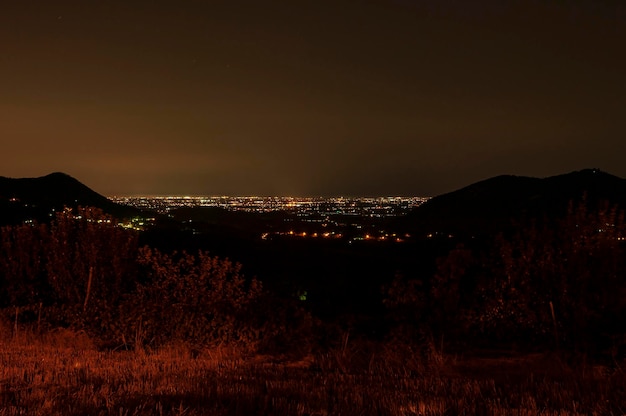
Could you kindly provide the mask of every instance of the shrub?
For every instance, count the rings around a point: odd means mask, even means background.
[[[136,233],[119,227],[113,218],[94,208],[80,208],[75,212],[67,209],[57,214],[49,229],[46,247],[46,267],[48,282],[52,289],[54,302],[68,306],[78,306],[88,308],[99,304],[113,304],[120,295],[127,292],[133,288],[133,278],[138,247]]]
[[[545,220],[541,226],[533,224],[518,229],[511,237],[497,236],[487,249],[469,251],[461,247],[450,252],[448,256],[440,260],[437,272],[427,285],[418,285],[406,279],[396,282],[387,295],[387,304],[395,313],[404,310],[404,315],[416,321],[415,313],[428,315],[420,320],[436,332],[444,332],[458,339],[476,336],[487,340],[533,344],[555,342],[580,348],[588,348],[623,333],[626,326],[626,259],[623,240],[626,235],[626,226],[623,213],[606,205],[594,210],[588,210],[584,203],[577,206],[571,204],[566,217],[552,221]]]
[[[45,224],[23,224],[15,227],[3,227],[0,232],[0,307],[4,308],[9,306],[18,307],[38,304],[48,298],[50,290],[47,281],[45,258],[47,251],[46,247],[49,231]]]
[[[491,263],[485,262],[481,275],[473,324],[481,332],[501,338],[519,338],[524,337],[546,341],[556,336],[556,340],[579,346],[597,342],[599,337],[621,330],[626,303],[623,296],[626,285],[624,278],[626,267],[622,239],[626,230],[623,214],[607,206],[591,212],[582,204],[576,207],[571,205],[567,216],[548,226],[524,228],[511,239],[498,238],[488,259],[494,259]]]
[[[199,345],[226,342],[247,342],[253,333],[250,329],[254,307],[262,293],[261,283],[255,279],[247,281],[241,273],[241,265],[200,252],[196,256],[184,252],[168,255],[151,248],[145,247],[139,250],[138,264],[141,265],[144,282],[138,283],[136,292],[126,298],[123,308],[124,337],[134,339],[150,345],[157,345],[172,341],[183,340]]]

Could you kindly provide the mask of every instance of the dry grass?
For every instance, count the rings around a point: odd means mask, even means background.
[[[620,370],[600,373],[569,370],[559,375],[557,370],[545,371],[545,358],[534,357],[514,362],[446,361],[433,365],[402,360],[391,352],[363,353],[348,348],[295,362],[276,362],[263,357],[245,357],[225,348],[208,351],[194,351],[181,346],[171,346],[158,351],[132,351],[100,352],[91,347],[86,337],[66,332],[60,332],[39,340],[25,337],[0,344],[0,415],[340,415],[623,415],[626,411],[626,378]],[[492,377],[480,369],[493,371],[496,366],[497,377]]]

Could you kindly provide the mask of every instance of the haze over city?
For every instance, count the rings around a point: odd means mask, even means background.
[[[622,156],[626,148],[623,98],[626,94],[626,59],[622,51],[626,32],[626,5],[616,1],[416,1],[216,1],[121,1],[91,2],[62,0],[4,3],[0,15],[0,129],[3,157],[2,177],[35,177],[54,171],[68,172],[105,195],[409,195],[432,196],[502,173],[542,177],[589,167],[596,167],[626,177]]]

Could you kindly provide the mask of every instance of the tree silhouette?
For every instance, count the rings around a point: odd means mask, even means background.
[[[484,249],[471,251],[461,247],[451,251],[448,256],[440,260],[437,272],[430,282],[430,287],[404,283],[403,289],[388,294],[388,304],[410,306],[431,318],[425,320],[433,330],[445,332],[458,337],[478,337],[489,340],[523,343],[546,343],[555,341],[579,348],[588,348],[623,333],[626,326],[626,259],[624,247],[626,228],[623,212],[606,204],[590,210],[584,201],[578,205],[570,204],[566,217],[554,220],[544,219],[540,225],[533,223],[517,228],[517,232],[509,236],[499,235]],[[419,286],[422,294],[414,293]]]

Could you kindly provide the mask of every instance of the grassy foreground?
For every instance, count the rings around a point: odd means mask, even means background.
[[[374,353],[362,353],[356,347],[310,357],[299,361],[278,361],[258,356],[244,357],[226,349],[191,351],[183,347],[171,347],[149,352],[116,351],[100,352],[93,348],[85,337],[67,332],[36,339],[0,341],[0,416],[18,415],[350,415],[622,415],[626,413],[626,377],[622,368],[613,369],[589,367],[573,370],[556,358],[543,355],[512,358],[454,359],[438,356],[417,360],[387,350]]]

